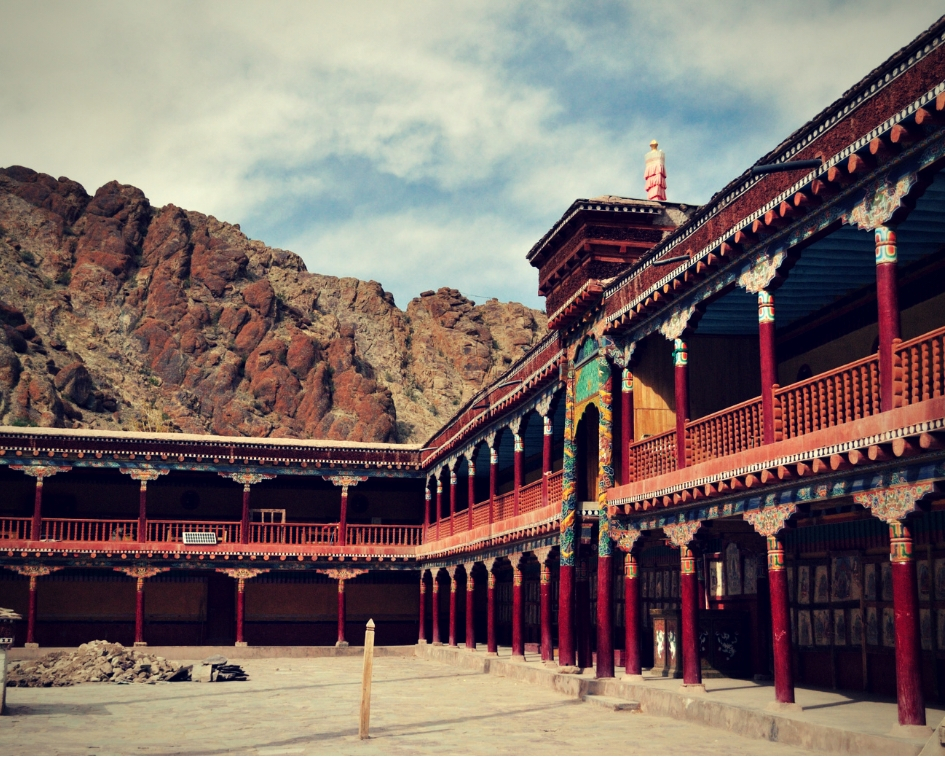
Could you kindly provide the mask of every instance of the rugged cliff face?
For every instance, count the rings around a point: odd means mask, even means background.
[[[90,197],[79,183],[17,167],[0,169],[0,423],[8,424],[369,441],[422,441],[460,405],[546,334],[546,316],[519,304],[490,301],[478,306],[450,288],[422,294],[401,311],[377,282],[309,274],[299,256],[247,238],[238,226],[170,205],[154,209],[139,189],[111,181]]]

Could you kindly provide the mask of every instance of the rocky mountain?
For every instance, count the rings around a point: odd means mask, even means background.
[[[247,238],[237,225],[171,205],[155,209],[138,188],[110,181],[90,197],[80,184],[19,167],[0,169],[0,424],[370,441],[423,441],[464,402],[546,334],[545,314],[516,303],[487,302],[477,305],[450,288],[422,294],[401,311],[378,282],[310,274],[299,256]]]

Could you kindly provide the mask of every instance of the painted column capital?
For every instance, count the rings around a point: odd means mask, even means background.
[[[60,566],[50,566],[42,564],[33,563],[24,565],[9,565],[3,566],[20,575],[32,578],[45,576],[62,569]]]
[[[663,530],[670,542],[677,548],[688,548],[688,546],[695,538],[697,532],[702,525],[702,521],[685,521],[679,523],[663,525]]]
[[[368,477],[366,476],[348,475],[335,475],[333,476],[322,476],[323,480],[328,481],[342,488],[342,495],[347,496],[348,487],[353,487],[362,482],[367,481]]]
[[[243,581],[254,578],[261,574],[269,572],[270,569],[248,568],[217,568],[216,571],[238,580]]]
[[[123,567],[115,567],[114,570],[127,575],[140,581],[170,570],[170,568],[164,567],[158,567],[145,564]]]
[[[673,358],[674,366],[679,367],[685,367],[688,363],[688,348],[686,342],[680,338],[674,339],[673,354]]]
[[[767,289],[777,276],[779,268],[788,256],[784,249],[772,253],[764,252],[757,256],[747,265],[743,269],[737,281],[738,285],[749,293],[759,293]]]
[[[142,466],[140,467],[125,467],[119,468],[120,473],[130,476],[133,480],[141,482],[143,489],[148,482],[157,480],[161,476],[170,473],[169,469],[156,468],[151,466]]]
[[[775,323],[775,311],[774,298],[772,294],[766,290],[758,291],[758,313],[759,323]]]
[[[547,394],[535,403],[534,410],[540,415],[544,417],[548,416],[553,398],[553,394]]]
[[[318,569],[317,572],[339,581],[349,580],[361,575],[368,573],[367,569],[342,568],[338,569]]]
[[[679,340],[688,327],[689,321],[695,311],[695,305],[687,307],[678,308],[665,319],[659,328],[660,333],[666,338],[671,341]]]
[[[896,232],[891,228],[884,226],[879,226],[874,230],[875,246],[875,259],[876,265],[891,263],[896,263],[898,258],[897,241]]]
[[[632,550],[637,542],[642,536],[642,532],[638,529],[631,527],[622,530],[611,522],[609,533],[611,539],[619,549],[629,554]]]
[[[754,529],[759,535],[767,537],[774,536],[783,529],[788,519],[797,512],[797,503],[786,503],[744,513],[743,517]]]
[[[898,523],[917,510],[917,502],[935,489],[932,482],[923,484],[914,484],[896,485],[886,488],[853,494],[853,498],[855,502],[871,510],[873,515],[891,526]]]
[[[861,230],[871,231],[889,223],[895,213],[902,207],[904,199],[918,183],[917,173],[911,173],[894,180],[888,176],[877,180],[867,186],[863,200],[844,217],[845,224],[856,225]]]
[[[71,471],[73,467],[63,465],[47,464],[43,465],[37,464],[13,464],[8,467],[13,470],[21,471],[27,475],[35,478],[39,481],[57,474]]]
[[[249,471],[243,471],[241,472],[219,472],[220,476],[231,480],[244,486],[244,491],[248,491],[250,486],[261,482],[265,480],[275,479],[275,474],[267,474]]]
[[[541,564],[545,564],[548,560],[552,551],[553,547],[549,546],[545,546],[531,550],[532,553]]]

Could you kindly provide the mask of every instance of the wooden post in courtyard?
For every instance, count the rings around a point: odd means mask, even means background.
[[[681,609],[680,614],[682,659],[683,663],[683,687],[695,687],[703,689],[698,638],[698,588],[694,555],[690,546],[695,539],[695,535],[701,525],[701,521],[688,521],[662,526],[670,542],[680,550],[680,587]]]
[[[236,635],[235,646],[247,646],[244,636],[245,602],[245,581],[269,571],[269,569],[245,568],[218,568],[217,572],[222,573],[237,581],[236,626]]]
[[[362,683],[359,729],[359,738],[363,740],[369,738],[369,734],[371,695],[375,626],[373,618],[366,623]]]
[[[368,572],[367,569],[340,568],[342,569],[321,569],[317,571],[337,581],[337,640],[335,646],[341,648],[349,646],[346,640],[346,599],[345,582]],[[422,601],[421,603],[421,614],[422,612]]]
[[[642,675],[640,653],[640,612],[638,566],[635,556],[628,551],[625,558],[625,591],[624,596],[625,624],[624,663],[626,676],[637,677]]]
[[[440,592],[439,593],[438,569],[431,569],[432,583],[432,615],[431,619],[432,629],[432,644],[439,647],[442,643],[439,624],[440,602],[439,598]]]
[[[547,554],[542,555],[536,552],[540,562],[540,643],[541,659],[543,663],[554,663],[553,642],[551,623],[551,569],[547,562]],[[547,553],[549,548],[544,548]]]
[[[448,640],[448,645],[452,647],[457,646],[456,637],[456,620],[457,580],[456,578],[457,568],[455,566],[449,570],[450,580],[449,615]]]
[[[474,598],[474,582],[473,573],[474,563],[469,563],[465,565],[466,579],[466,588],[465,592],[466,606],[466,622],[465,647],[470,651],[475,650],[476,646],[475,633]]]
[[[27,633],[24,647],[30,648],[38,647],[35,637],[37,598],[37,586],[39,577],[47,575],[62,568],[37,564],[28,564],[20,566],[6,566],[11,570],[29,579],[29,586],[27,620]]]
[[[115,570],[136,579],[135,641],[134,646],[147,646],[144,634],[145,606],[144,580],[169,570],[169,568],[159,568],[144,564],[124,568],[115,568]]]
[[[511,653],[513,659],[524,659],[524,640],[523,631],[524,607],[522,594],[523,590],[523,577],[521,563],[524,557],[519,554],[510,556],[513,572],[512,601],[512,649]]]
[[[426,644],[425,612],[426,610],[426,596],[425,571],[421,571],[420,578],[419,614],[419,621],[418,644]]]
[[[486,562],[487,574],[487,655],[492,656],[497,656],[497,642],[495,624],[495,586],[496,578],[493,570],[495,561],[492,559]]]

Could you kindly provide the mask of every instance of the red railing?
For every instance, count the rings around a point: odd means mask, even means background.
[[[674,429],[646,438],[629,446],[635,480],[641,480],[671,472],[676,470],[676,433]]]
[[[26,540],[30,538],[31,518],[0,518],[0,540]]]
[[[880,412],[880,393],[878,357],[874,355],[775,391],[775,439],[792,438],[870,416]]]
[[[563,469],[552,473],[548,477],[548,503],[560,503],[562,495]]]
[[[763,424],[761,398],[759,397],[693,421],[687,424],[688,450],[688,463],[691,465],[737,453],[761,445],[763,440]]]
[[[473,527],[475,528],[489,523],[489,502],[488,500],[484,502],[475,504],[473,508]]]
[[[187,532],[212,532],[216,534],[218,542],[240,543],[240,524],[236,522],[190,522],[184,523],[177,521],[148,521],[147,523],[147,534],[149,542],[182,542],[182,533]]]
[[[49,541],[75,541],[92,542],[115,541],[137,541],[137,520],[100,520],[78,519],[43,519],[42,526],[42,539]]]
[[[500,521],[514,516],[514,492],[509,492],[495,497],[494,521]]]
[[[542,506],[542,482],[540,479],[536,481],[526,485],[520,489],[519,504],[520,513],[530,512]]]
[[[896,344],[894,354],[896,406],[905,406],[932,399],[945,395],[945,327],[905,342]]]
[[[398,546],[415,546],[420,544],[422,539],[422,526],[384,525],[347,525],[347,544],[356,546],[363,545]]]
[[[338,539],[338,524],[309,524],[287,523],[251,523],[250,528],[250,543],[306,545],[315,544],[336,544]]]

